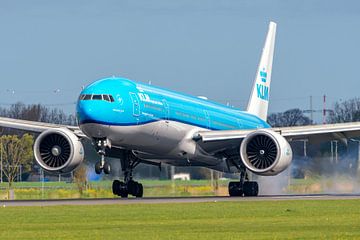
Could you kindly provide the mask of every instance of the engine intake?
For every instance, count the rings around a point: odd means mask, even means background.
[[[83,146],[81,142],[77,136],[71,131],[65,128],[60,128],[58,129],[50,129],[45,131],[39,135],[35,142],[34,147],[34,152],[35,158],[38,164],[44,169],[50,172],[55,173],[68,173],[74,170],[78,166],[80,165],[84,158],[84,153]]]
[[[286,169],[290,165],[292,158],[292,150],[289,144],[286,139],[279,134],[270,130],[262,129],[251,133],[244,139],[240,147],[240,152],[241,158],[245,166],[251,171],[259,175],[276,175]]]

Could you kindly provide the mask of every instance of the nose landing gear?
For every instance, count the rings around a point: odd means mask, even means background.
[[[105,155],[106,147],[110,147],[109,141],[105,139],[101,139],[96,141],[97,151],[100,156],[101,156],[101,160],[96,163],[95,166],[95,170],[96,174],[101,174],[102,170],[105,174],[110,174],[111,170],[111,165],[107,162],[105,160]]]

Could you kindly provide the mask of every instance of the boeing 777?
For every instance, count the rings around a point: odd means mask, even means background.
[[[268,176],[279,174],[291,164],[293,154],[289,142],[298,139],[323,140],[337,138],[344,140],[351,137],[360,136],[360,123],[356,123],[280,128],[273,128],[266,122],[267,118],[276,30],[276,24],[270,21],[269,28],[246,111],[243,111],[198,97],[195,97],[127,79],[114,77],[99,80],[84,88],[79,97],[76,106],[78,126],[67,126],[5,118],[0,118],[0,126],[25,130],[40,133],[34,144],[34,155],[37,162],[46,171],[59,174],[72,172],[84,159],[83,139],[90,139],[99,155],[99,160],[94,167],[97,174],[110,174],[111,166],[106,160],[106,156],[116,157],[120,161],[124,177],[123,181],[117,180],[113,181],[113,194],[128,198],[129,194],[138,197],[143,197],[143,185],[133,180],[133,170],[139,164],[148,164],[159,165],[163,163],[175,166],[199,166],[230,173],[239,173],[240,177],[239,181],[229,183],[229,196],[257,196],[259,191],[258,183],[247,179],[247,170],[259,175]]]

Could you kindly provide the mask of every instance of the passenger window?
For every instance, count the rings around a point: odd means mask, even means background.
[[[102,100],[102,95],[93,95],[92,98],[92,100]]]
[[[103,99],[106,101],[110,102],[110,98],[109,95],[103,95]]]
[[[84,96],[83,100],[91,100],[92,95],[87,94],[85,95]]]

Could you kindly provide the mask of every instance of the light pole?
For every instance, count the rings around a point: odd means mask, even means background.
[[[1,175],[0,173],[1,183],[3,183],[3,151],[2,138],[0,139],[1,143],[0,141],[1,146],[0,161],[0,169]]]
[[[1,145],[0,154],[0,180],[2,184],[3,182],[3,149],[2,138],[3,130],[2,128],[0,139],[0,147]]]
[[[172,185],[172,194],[176,193],[175,192],[175,181],[174,177],[175,173],[175,166],[171,166],[171,178],[172,182],[171,187]]]
[[[336,140],[332,140],[331,143],[331,160],[333,165],[334,163],[337,164],[338,162],[338,141]]]
[[[357,169],[357,174],[359,177],[360,173],[360,140],[352,139],[350,139],[351,141],[359,143],[358,144],[358,159],[357,164],[358,162]]]

